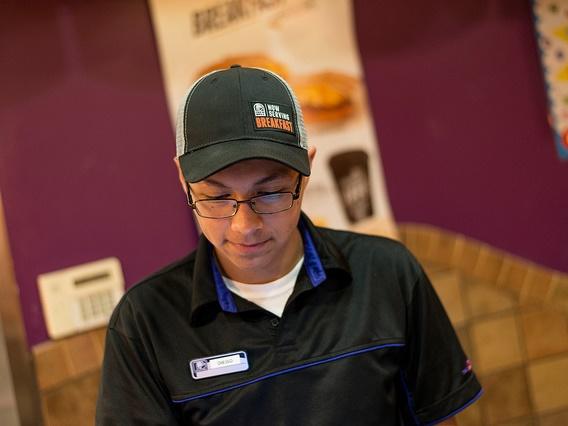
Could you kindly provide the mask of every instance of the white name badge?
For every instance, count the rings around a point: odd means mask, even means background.
[[[247,356],[244,351],[239,351],[237,352],[229,353],[191,360],[189,363],[192,377],[196,380],[239,372],[248,370],[249,366]]]

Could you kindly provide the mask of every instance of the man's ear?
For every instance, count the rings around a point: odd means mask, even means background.
[[[316,153],[316,147],[311,145],[308,149],[308,155],[310,166],[310,170],[313,170],[313,163]],[[302,178],[303,182],[303,186],[304,188],[308,186],[309,180],[309,176],[303,176]],[[304,193],[304,191],[303,190],[302,193],[302,197]]]
[[[308,149],[308,156],[310,164],[310,169],[314,168],[313,167],[313,161],[315,157],[317,151],[315,146],[310,146]]]
[[[173,160],[176,166],[176,167],[178,174],[178,179],[184,192],[187,196],[187,185],[180,166],[179,161],[177,157],[174,157]]]

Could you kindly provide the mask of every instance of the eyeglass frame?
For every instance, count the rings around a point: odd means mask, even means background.
[[[198,216],[209,219],[227,219],[235,216],[238,211],[241,204],[247,203],[253,212],[264,215],[280,213],[289,210],[293,207],[295,201],[299,199],[301,192],[302,174],[300,173],[298,177],[297,184],[294,192],[288,191],[282,191],[272,192],[268,194],[257,195],[244,200],[238,200],[233,198],[205,199],[200,199],[193,201],[191,194],[191,189],[188,182],[186,180],[187,199],[188,205],[195,211]],[[292,194],[292,201],[289,207],[285,209],[270,213],[265,213],[256,211],[254,205],[254,199],[270,195],[274,195],[277,194]],[[201,201],[234,201],[236,204],[234,208],[234,212],[229,216],[216,217],[204,216],[200,214],[195,204]]]

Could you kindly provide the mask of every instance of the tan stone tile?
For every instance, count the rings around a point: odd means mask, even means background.
[[[407,226],[404,224],[397,224],[399,237],[400,242],[401,242],[406,246],[408,247],[409,246],[408,241],[407,230]]]
[[[438,273],[430,276],[433,285],[453,325],[461,325],[466,319],[461,290],[461,279],[459,274],[456,270],[452,271]]]
[[[568,317],[565,315],[552,309],[545,309],[535,310],[526,310],[521,313],[521,317],[524,336],[528,359],[531,360],[568,351]]]
[[[561,410],[568,409],[568,353],[561,357],[532,362],[528,367],[528,375],[534,407],[536,411],[542,413],[550,410]]]
[[[428,259],[437,263],[444,265],[450,265],[453,257],[456,244],[456,235],[449,232],[438,229],[432,233],[428,255]]]
[[[509,311],[516,306],[516,301],[511,295],[509,291],[489,285],[475,282],[471,280],[467,280],[464,284],[466,291],[466,299],[465,303],[469,307],[472,317],[481,316],[500,312]]]
[[[520,300],[522,305],[527,305],[535,303],[541,303],[545,301],[551,289],[553,280],[553,274],[551,270],[536,266],[530,268],[525,281]]]
[[[415,246],[413,252],[420,260],[428,260],[428,255],[430,248],[432,233],[431,228],[427,226],[418,226],[415,232]]]
[[[90,333],[95,345],[98,356],[101,362],[103,358],[104,354],[105,341],[106,337],[106,327],[102,327],[91,331]]]
[[[81,420],[76,414],[80,401],[80,396],[66,385],[67,386],[59,387],[47,393],[42,396],[43,418],[44,422],[49,426],[62,425],[71,425],[78,421],[80,425]]]
[[[428,261],[423,261],[421,264],[427,275],[430,277],[436,274],[443,273],[451,271],[455,271],[455,269],[450,266],[432,262]]]
[[[520,295],[526,279],[530,267],[529,263],[513,256],[506,256],[504,262],[502,271],[498,278],[497,285],[503,287],[508,288],[515,291],[519,295]]]
[[[471,275],[476,265],[482,247],[479,242],[465,238],[463,238],[456,241],[454,261],[455,266],[462,272]]]
[[[485,282],[492,283],[492,284],[496,283],[501,271],[502,266],[503,268],[504,254],[500,251],[496,250],[488,246],[482,246],[478,259],[472,272],[473,276]]]
[[[550,302],[562,309],[563,309],[565,313],[568,313],[568,276],[562,274],[557,274],[554,276],[553,287],[549,298]]]
[[[77,376],[100,367],[101,361],[99,358],[94,341],[89,333],[83,333],[64,339],[62,343],[70,361],[71,371],[74,376]]]
[[[416,228],[414,224],[406,223],[404,224],[399,224],[399,228],[402,229],[401,233],[403,236],[403,242],[410,251],[414,252],[417,244],[417,233]]]
[[[524,417],[507,421],[498,423],[494,426],[537,426],[537,424],[531,415],[526,417]]]
[[[568,425],[568,410],[556,413],[547,415],[543,415],[543,416],[539,418],[539,426],[564,426]]]
[[[531,414],[531,410],[530,401],[527,384],[523,368],[515,368],[510,370],[506,370],[487,377],[483,380],[483,385],[485,393],[479,402],[486,421],[488,425],[500,424],[504,422],[522,418]]]
[[[480,404],[476,402],[465,409],[459,413],[454,417],[457,422],[458,426],[479,426],[483,425],[482,420]]]
[[[450,260],[452,265],[457,268],[458,263],[461,259],[461,256],[464,249],[464,247],[467,243],[467,239],[464,235],[458,234],[457,233],[456,238],[454,244],[454,248],[453,252],[452,257]]]
[[[513,367],[520,364],[522,360],[522,354],[517,329],[516,318],[514,314],[507,314],[500,317],[481,320],[478,321],[471,326],[470,336],[477,355],[477,365],[476,370],[482,374],[486,374],[501,369]]]
[[[46,342],[33,347],[33,354],[39,390],[45,390],[60,384],[71,377],[71,367],[65,354],[63,348],[59,342]]]
[[[476,367],[476,361],[468,331],[466,327],[455,327],[456,334],[463,349],[468,358],[472,360]]]
[[[94,420],[96,401],[98,393],[99,375],[93,373],[69,382],[65,385],[49,392],[44,395],[44,418],[49,425],[70,425],[77,426],[94,424]]]
[[[96,405],[96,402],[98,395],[100,380],[100,372],[98,371],[88,374],[77,381],[76,385],[79,391],[80,395],[82,395],[80,410],[84,418],[89,420],[88,424],[92,425],[94,421]]]

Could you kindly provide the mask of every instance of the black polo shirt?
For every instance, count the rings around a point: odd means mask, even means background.
[[[428,279],[417,262],[400,243],[384,238],[314,227],[303,215],[300,225],[304,243],[304,264],[281,318],[232,293],[225,287],[207,240],[202,237],[195,252],[141,282],[127,292],[115,310],[109,324],[97,411],[97,424],[102,425],[318,425],[374,425],[433,424],[453,415],[479,397],[481,389],[459,344],[452,327]],[[219,368],[221,363],[246,362],[249,369]],[[208,377],[195,379],[196,371],[203,369],[212,374]],[[217,360],[207,370],[207,359]]]

